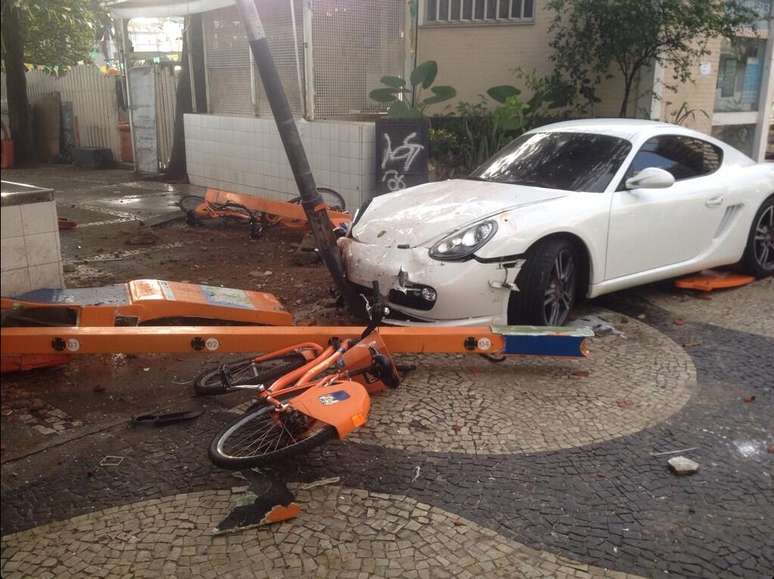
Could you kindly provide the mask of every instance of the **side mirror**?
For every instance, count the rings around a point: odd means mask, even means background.
[[[674,176],[666,170],[654,167],[650,167],[642,170],[634,176],[625,181],[625,186],[627,190],[638,189],[642,188],[649,189],[657,189],[670,187],[674,184],[675,180]]]

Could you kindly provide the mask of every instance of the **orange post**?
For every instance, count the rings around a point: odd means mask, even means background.
[[[340,340],[359,339],[364,327],[284,326],[233,327],[207,326],[145,327],[46,327],[2,328],[0,332],[0,348],[4,354],[45,354],[62,353],[77,354],[165,352],[174,353],[245,353],[275,351],[305,342],[328,344],[333,337]],[[379,327],[379,334],[391,353],[446,353],[578,356],[586,355],[585,339],[593,335],[592,331],[581,328],[539,328],[512,326],[494,329],[489,327]]]

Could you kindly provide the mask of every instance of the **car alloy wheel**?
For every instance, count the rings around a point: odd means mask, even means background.
[[[765,270],[770,270],[774,269],[774,205],[771,205],[761,214],[756,225],[754,236],[754,257],[759,266]]]
[[[561,326],[566,320],[572,307],[576,285],[576,267],[574,255],[567,249],[562,249],[556,256],[553,266],[549,283],[544,295],[544,316],[548,325]]]

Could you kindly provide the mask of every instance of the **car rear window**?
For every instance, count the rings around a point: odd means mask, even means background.
[[[703,140],[690,137],[674,135],[664,135],[648,139],[636,154],[624,178],[632,177],[645,168],[655,167],[663,169],[671,173],[677,181],[710,174],[718,170],[722,162],[722,150],[718,147]]]
[[[523,135],[513,141],[478,168],[471,175],[472,179],[584,192],[603,192],[610,182],[631,149],[631,143],[627,140],[602,134],[563,132],[537,132]]]

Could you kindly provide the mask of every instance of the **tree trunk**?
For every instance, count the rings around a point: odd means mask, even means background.
[[[13,141],[15,150],[14,156],[16,165],[21,165],[32,161],[32,138],[30,110],[27,94],[26,81],[26,69],[24,65],[24,34],[22,30],[18,11],[11,1],[2,1],[2,38],[4,49],[4,61],[6,77],[10,132]]]
[[[173,144],[170,160],[165,172],[165,177],[172,179],[183,179],[187,177],[187,169],[184,124],[184,114],[194,112],[192,93],[192,83],[194,87],[196,100],[196,112],[206,112],[206,86],[204,80],[204,68],[203,45],[201,14],[195,14],[186,18],[181,57],[181,75],[178,81],[176,92],[176,105]],[[193,68],[193,79],[190,77]]]
[[[182,179],[186,177],[187,171],[184,124],[184,114],[193,112],[190,71],[189,64],[187,33],[184,33],[181,57],[181,74],[177,84],[173,145],[170,159],[165,171],[165,177],[169,179]],[[185,26],[186,32],[190,24],[190,18],[186,18]]]
[[[637,68],[629,75],[625,75],[625,88],[620,110],[619,113],[619,117],[623,118],[627,117],[632,86],[635,80]]]
[[[195,104],[195,112],[202,114],[207,113],[207,98],[205,77],[206,73],[204,55],[204,42],[202,24],[202,17],[199,13],[190,16],[188,56],[193,79],[193,88]]]

